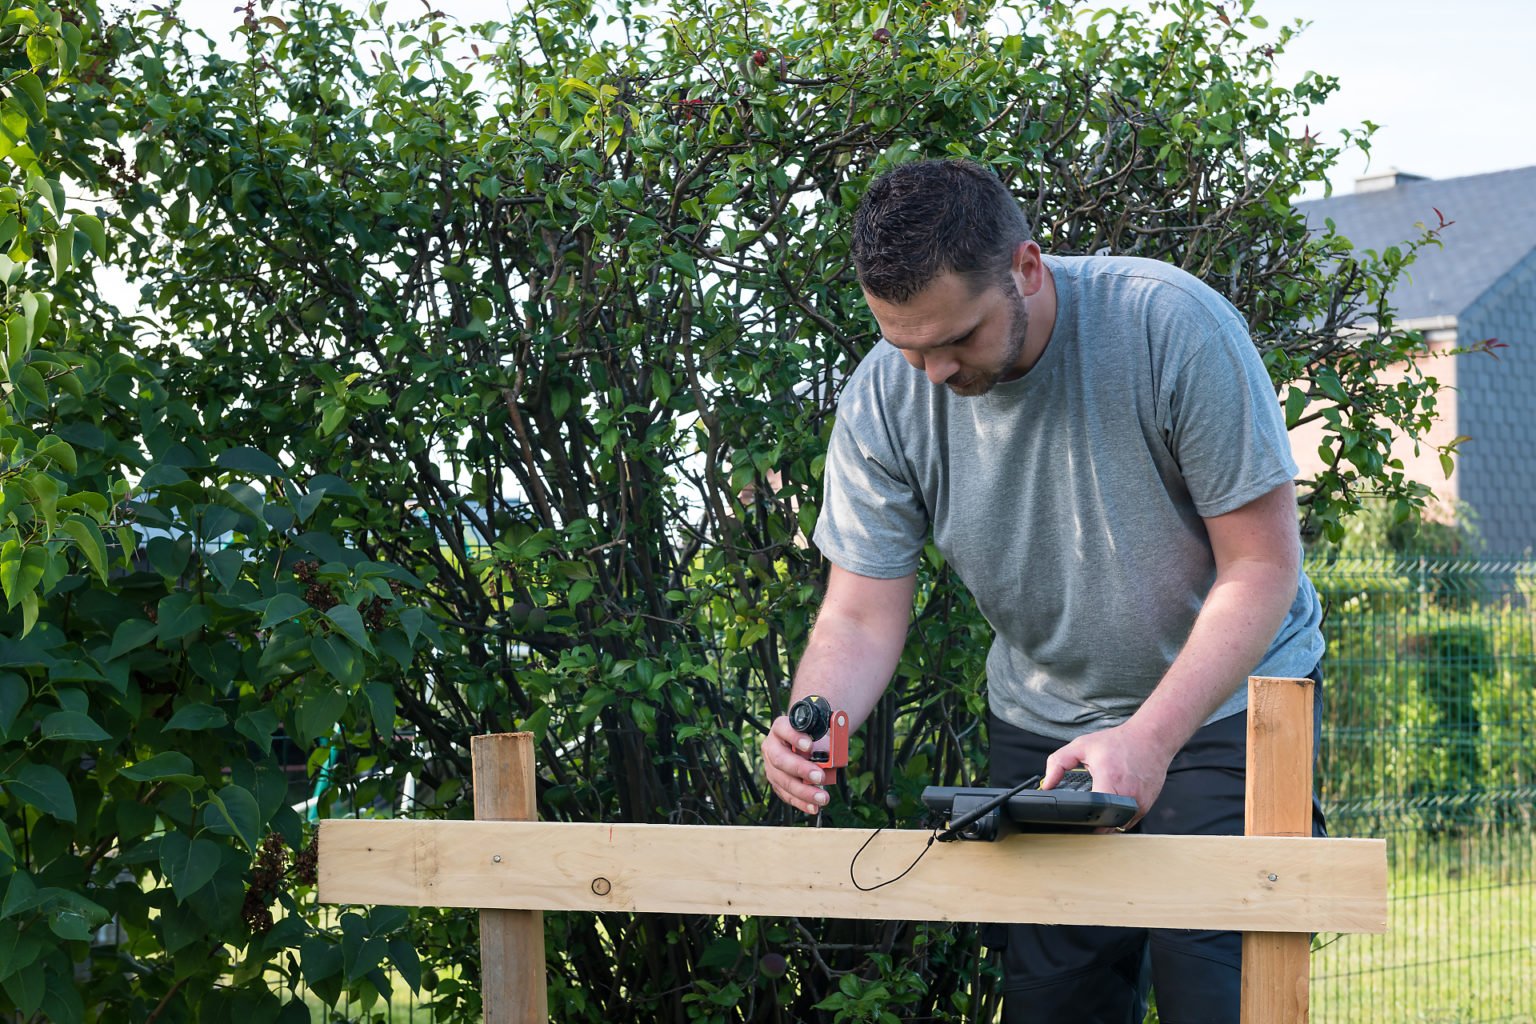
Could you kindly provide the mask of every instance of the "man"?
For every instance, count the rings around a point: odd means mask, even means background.
[[[1180,270],[1154,261],[1113,257],[1062,258],[1042,254],[1017,203],[991,172],[962,160],[900,165],[871,184],[854,219],[853,250],[861,286],[883,337],[844,389],[826,463],[824,507],[813,539],[832,564],[826,595],[794,683],[794,697],[819,692],[861,724],[887,685],[903,647],[922,547],[929,536],[973,594],[996,635],[987,659],[992,785],[1008,786],[1040,771],[1048,789],[1074,766],[1091,770],[1096,790],[1135,797],[1139,811],[1129,827],[1161,834],[1241,834],[1247,675],[1315,676],[1322,651],[1319,602],[1302,571],[1293,482],[1296,470],[1270,382],[1238,312],[1212,290]],[[1006,929],[1005,1021],[1141,1023],[1150,973],[1164,1024],[1238,1020],[1240,938],[1236,933],[1020,926]],[[780,716],[762,744],[767,778],[781,799],[810,814],[826,802],[820,770],[806,757],[810,742]]]

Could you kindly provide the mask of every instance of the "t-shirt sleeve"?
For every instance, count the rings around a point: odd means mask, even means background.
[[[914,486],[905,478],[904,467],[890,440],[871,388],[850,387],[842,397],[824,465],[822,507],[812,539],[824,556],[846,571],[871,578],[896,579],[916,571],[929,525],[927,513]]]
[[[1225,318],[1187,353],[1166,391],[1166,431],[1173,454],[1180,464],[1192,501],[1200,515],[1207,518],[1234,511],[1294,478],[1297,471],[1281,412],[1270,379],[1241,319]]]

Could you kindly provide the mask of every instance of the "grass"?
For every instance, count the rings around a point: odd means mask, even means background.
[[[1398,856],[1390,875],[1389,931],[1383,935],[1319,935],[1312,959],[1312,1020],[1318,1024],[1362,1024],[1389,1021],[1410,1024],[1463,1024],[1498,1021],[1508,1024],[1536,1024],[1536,873],[1532,834],[1516,834],[1497,839],[1450,841],[1415,846],[1412,857]]]

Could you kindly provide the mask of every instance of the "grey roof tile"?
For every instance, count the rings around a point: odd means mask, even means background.
[[[1418,236],[1417,222],[1432,226],[1437,223],[1436,208],[1453,223],[1442,232],[1443,248],[1424,247],[1394,294],[1399,318],[1457,315],[1536,247],[1536,166],[1518,169],[1442,180],[1408,180],[1388,189],[1330,197],[1296,204],[1314,230],[1321,229],[1326,218],[1332,217],[1340,233],[1350,238],[1357,248],[1383,249]]]

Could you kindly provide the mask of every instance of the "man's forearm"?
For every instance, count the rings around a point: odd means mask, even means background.
[[[793,699],[819,693],[834,707],[849,713],[851,726],[857,727],[866,719],[888,683],[904,644],[915,584],[914,576],[897,579],[881,579],[857,576],[834,566],[830,573],[827,592],[792,687]],[[785,715],[779,715],[762,741],[766,779],[782,800],[807,813],[815,813],[827,801],[827,794],[820,789],[825,777],[821,767],[807,758],[811,747],[809,738],[795,731]]]
[[[1230,567],[1217,578],[1196,620],[1186,644],[1152,695],[1126,724],[1127,731],[1159,744],[1171,757],[1230,696],[1260,662],[1282,623],[1295,595],[1296,569],[1284,564],[1246,563]]]
[[[790,701],[814,694],[822,695],[833,707],[849,713],[851,727],[857,729],[867,718],[888,684],[899,660],[905,629],[893,637],[871,629],[867,624],[845,617],[830,618],[824,614],[818,621],[795,673]]]

